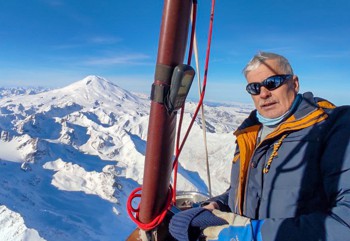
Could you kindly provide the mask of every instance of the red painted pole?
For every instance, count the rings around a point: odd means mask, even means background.
[[[164,105],[153,99],[151,105],[147,141],[144,173],[139,216],[140,221],[144,223],[148,223],[154,219],[162,210],[165,204],[168,194],[171,175],[173,158],[176,127],[176,113],[168,114]],[[183,63],[186,49],[189,22],[190,18],[192,0],[165,0],[164,4],[156,68],[155,73],[155,77],[153,85],[159,87],[166,86],[170,86],[172,70],[177,65]]]

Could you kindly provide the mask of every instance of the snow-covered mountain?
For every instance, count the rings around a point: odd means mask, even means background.
[[[16,93],[2,88],[0,100],[0,234],[1,240],[45,240],[49,241],[94,240],[125,240],[136,226],[129,218],[126,211],[126,201],[131,191],[142,183],[150,102],[148,98],[127,91],[103,78],[96,76],[89,76],[82,80],[60,89],[32,92],[23,91]],[[251,108],[248,104],[234,106],[204,106],[210,167],[214,195],[221,193],[227,188],[231,161],[235,145],[232,131],[239,125]],[[179,177],[177,190],[208,192],[207,183],[204,145],[202,135],[202,118],[198,117],[185,145],[180,160]],[[187,103],[183,127],[184,133],[196,107],[196,103]]]
[[[50,89],[42,87],[16,87],[8,88],[0,87],[0,99],[6,97],[16,96],[21,95],[32,95],[37,94],[41,92],[45,92],[49,90],[51,90]]]

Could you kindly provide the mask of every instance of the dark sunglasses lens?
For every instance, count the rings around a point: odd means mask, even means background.
[[[292,77],[292,75],[275,75],[277,76],[272,76],[266,79],[261,83],[251,83],[247,85],[246,89],[248,93],[252,95],[256,95],[260,94],[261,86],[263,86],[270,91],[276,89],[282,85],[285,81],[286,80]]]
[[[283,81],[283,77],[279,76],[274,76],[276,77],[272,77],[265,80],[263,84],[265,88],[266,87],[269,90],[273,90],[277,88],[281,85]]]
[[[259,83],[251,83],[247,85],[246,89],[248,93],[252,95],[256,95],[260,94],[260,90],[261,84]]]

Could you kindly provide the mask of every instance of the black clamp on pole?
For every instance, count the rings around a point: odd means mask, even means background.
[[[155,81],[152,85],[151,96],[151,100],[156,102],[160,104],[165,104],[165,100],[167,95],[168,95],[170,88],[170,84],[172,75],[174,68],[174,67],[169,66],[161,64],[157,64],[156,66],[155,77]]]

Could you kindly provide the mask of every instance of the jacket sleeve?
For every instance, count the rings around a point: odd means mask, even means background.
[[[293,218],[279,219],[265,219],[261,229],[262,239],[265,241],[281,240],[286,241],[291,240],[296,241],[301,240],[310,241],[319,240],[336,241],[349,239],[350,235],[350,107],[338,107],[335,114],[330,115],[329,120],[332,124],[327,127],[327,133],[324,140],[324,150],[320,150],[323,154],[320,161],[320,165],[322,176],[323,187],[325,191],[328,205],[328,209],[323,212],[317,212]]]

